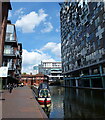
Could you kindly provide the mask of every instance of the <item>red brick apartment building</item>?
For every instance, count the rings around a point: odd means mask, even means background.
[[[10,21],[8,21],[6,30],[6,34],[4,46],[3,61],[2,66],[4,66],[8,67],[8,77],[4,79],[3,80],[3,86],[5,86],[10,83],[18,83],[21,77],[21,73],[22,61],[22,44],[20,43],[18,43],[17,38],[15,25],[10,23],[12,22]]]
[[[3,2],[3,0],[0,0],[0,68],[2,65],[3,61],[3,57],[4,45],[6,34],[7,21],[8,15],[8,11],[12,9],[11,6],[10,2],[9,1],[9,0],[7,1],[9,2]],[[1,77],[0,79],[0,89],[2,89],[2,81],[4,81]]]
[[[0,0],[0,66],[2,66],[3,53],[4,45],[5,38],[6,34],[6,29],[7,23],[8,11],[12,9],[11,6],[10,2],[3,2]]]
[[[21,76],[21,82],[23,82],[25,86],[26,85],[39,85],[39,84],[44,82],[48,82],[49,79],[47,75],[41,74],[40,73],[35,75],[29,74],[31,75],[27,74]]]

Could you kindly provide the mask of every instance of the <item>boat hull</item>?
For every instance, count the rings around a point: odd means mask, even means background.
[[[42,105],[46,104],[50,104],[51,102],[51,98],[38,98],[38,102]]]

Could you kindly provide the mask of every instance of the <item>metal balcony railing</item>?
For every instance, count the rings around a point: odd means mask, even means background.
[[[62,71],[51,71],[51,73],[62,73]]]
[[[4,56],[16,56],[16,52],[11,50],[8,51],[4,50]]]

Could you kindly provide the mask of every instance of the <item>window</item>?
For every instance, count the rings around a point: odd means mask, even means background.
[[[100,18],[98,16],[97,19],[95,21],[95,26],[97,27],[100,21]]]
[[[96,47],[95,45],[95,42],[93,42],[92,44],[94,51]]]
[[[13,41],[14,39],[14,35],[10,33],[6,33],[6,41]]]
[[[82,46],[84,46],[85,43],[84,40],[82,40],[81,45]]]
[[[7,33],[12,33],[13,35],[14,31],[14,26],[12,25],[7,24],[6,34]]]
[[[81,59],[77,60],[78,67],[79,66],[81,66]]]
[[[103,19],[105,19],[105,12],[103,15]]]
[[[4,48],[4,54],[13,54],[13,48],[11,46],[7,45],[5,45]]]
[[[97,41],[98,45],[99,47],[101,43],[100,39],[99,38]]]

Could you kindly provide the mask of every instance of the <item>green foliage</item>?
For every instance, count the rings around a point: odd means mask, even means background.
[[[23,73],[23,75],[26,75],[26,73]]]

